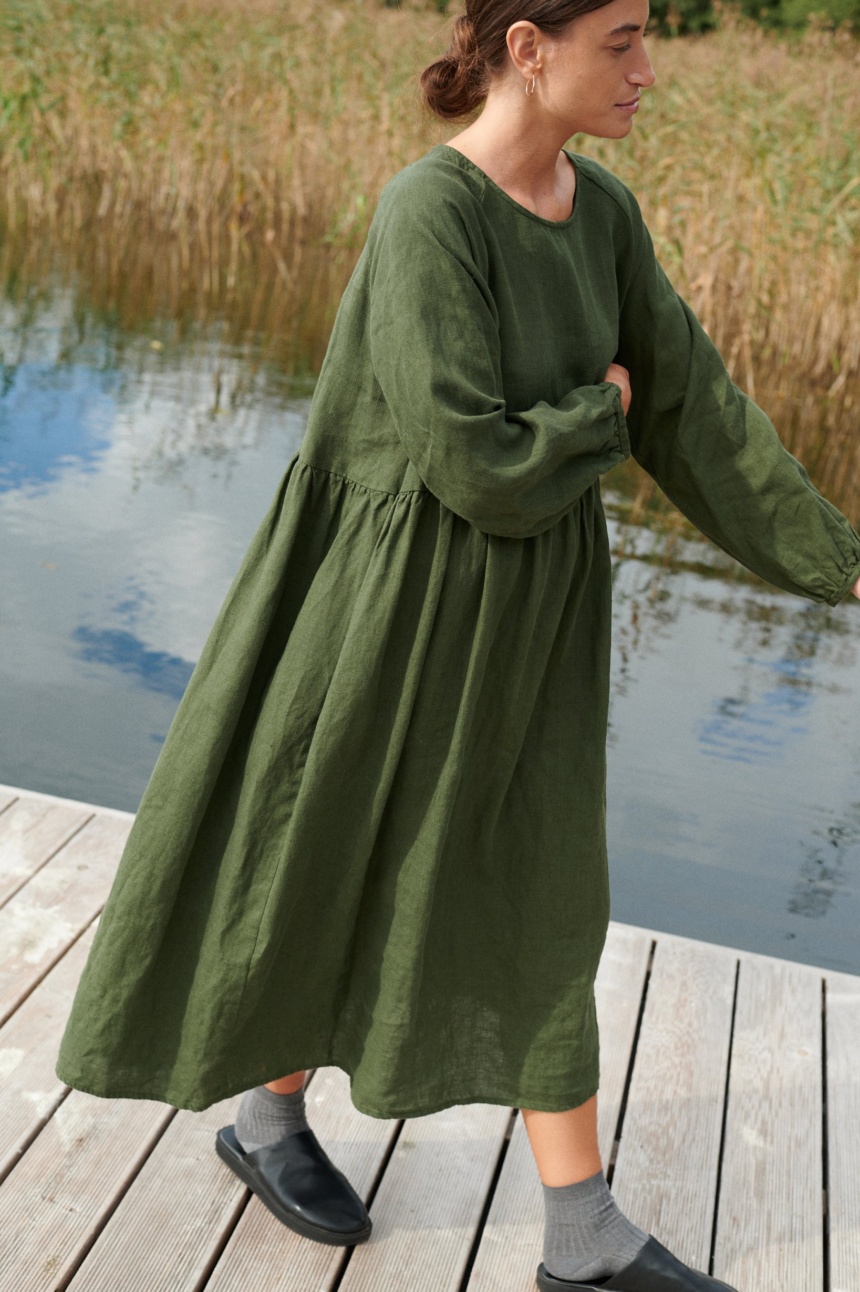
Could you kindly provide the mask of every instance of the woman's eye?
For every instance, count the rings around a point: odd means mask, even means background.
[[[625,52],[631,50],[631,43],[624,44],[626,45],[612,47],[615,52]]]

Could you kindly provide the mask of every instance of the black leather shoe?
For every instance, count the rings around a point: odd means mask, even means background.
[[[538,1267],[537,1282],[540,1292],[557,1292],[562,1289],[590,1292],[738,1292],[727,1284],[688,1267],[651,1236],[634,1259],[617,1274],[594,1282],[583,1282],[559,1279],[549,1273],[543,1264]]]
[[[270,1146],[246,1154],[237,1139],[232,1125],[218,1131],[216,1137],[216,1153],[279,1220],[297,1233],[326,1244],[351,1246],[365,1241],[370,1237],[372,1222],[364,1204],[345,1176],[330,1160],[310,1129],[295,1133]]]

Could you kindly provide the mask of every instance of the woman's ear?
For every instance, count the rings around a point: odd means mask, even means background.
[[[506,39],[511,60],[519,73],[527,78],[540,68],[541,56],[542,34],[532,22],[520,21],[513,24],[508,30]]]

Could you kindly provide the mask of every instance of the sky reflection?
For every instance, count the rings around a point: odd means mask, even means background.
[[[860,618],[851,602],[834,609],[812,604],[728,573],[717,583],[714,576],[725,558],[715,552],[712,575],[686,561],[684,568],[652,565],[646,533],[635,555],[616,564],[608,819],[614,916],[630,922],[860,973],[860,830],[855,829],[860,771]],[[708,545],[702,541],[700,563],[708,560]]]
[[[744,658],[746,689],[743,695],[726,696],[712,701],[712,716],[702,720],[698,730],[699,743],[704,754],[750,765],[781,759],[789,740],[801,738],[809,730],[802,716],[812,701],[811,662],[791,660],[761,660],[748,656]],[[799,684],[805,681],[807,685],[803,690]]]
[[[0,365],[0,492],[24,488],[32,490],[46,487],[59,479],[64,472],[91,472],[97,470],[100,459],[108,449],[115,416],[115,374],[101,374],[76,366],[60,369],[49,363],[26,363],[19,365]]]
[[[140,639],[126,630],[112,629],[96,629],[80,626],[71,634],[78,647],[78,656],[83,662],[107,665],[137,680],[147,690],[168,696],[177,702],[181,699],[194,667],[194,663],[162,651],[149,649]]]

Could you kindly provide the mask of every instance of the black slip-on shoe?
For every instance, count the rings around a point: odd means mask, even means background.
[[[738,1292],[727,1284],[688,1267],[651,1236],[634,1259],[617,1274],[597,1281],[583,1282],[559,1279],[548,1272],[542,1262],[538,1268],[537,1284],[541,1292],[559,1292],[562,1288],[572,1292]]]
[[[301,1235],[326,1244],[351,1246],[364,1242],[370,1237],[372,1223],[364,1203],[342,1172],[332,1163],[311,1130],[297,1132],[272,1145],[247,1153],[241,1147],[232,1125],[217,1131],[215,1152],[282,1223]]]

